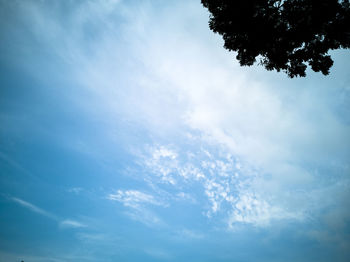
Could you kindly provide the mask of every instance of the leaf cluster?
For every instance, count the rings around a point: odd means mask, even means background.
[[[239,63],[243,66],[252,66],[259,58],[259,63],[269,70],[285,71],[291,77],[299,76],[304,77],[307,64],[316,72],[321,72],[325,75],[329,74],[329,69],[334,63],[327,51],[337,49],[350,47],[350,9],[349,0],[233,0],[201,0],[202,4],[211,12],[209,24],[211,30],[223,36],[224,42],[224,47],[230,51],[236,51]]]

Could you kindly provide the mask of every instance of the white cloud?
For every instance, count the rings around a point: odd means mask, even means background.
[[[180,200],[188,202],[193,204],[197,204],[197,201],[190,193],[180,192],[176,194],[175,198],[176,200]]]
[[[52,219],[57,220],[58,218],[53,214],[45,210],[38,207],[33,204],[23,200],[19,198],[13,197],[10,198],[10,199],[20,205],[30,210],[31,211],[47,217]]]
[[[118,191],[114,194],[109,194],[107,198],[110,200],[117,201],[122,203],[126,206],[128,207],[137,208],[142,205],[147,204],[163,206],[165,206],[165,204],[155,199],[152,195],[144,193],[140,191],[134,190],[124,190],[126,191],[120,190],[116,190]]]
[[[146,225],[151,227],[157,225],[157,226],[165,224],[163,220],[154,212],[150,208],[149,206],[158,206],[167,207],[167,204],[163,202],[158,200],[152,195],[144,193],[140,191],[134,190],[117,190],[116,194],[109,194],[107,198],[113,201],[117,201],[121,203],[130,210],[123,212],[131,219],[140,222]]]
[[[149,148],[148,152],[142,156],[143,160],[142,165],[145,165],[152,173],[152,177],[146,177],[147,180],[155,181],[158,183],[161,182],[181,187],[181,184],[177,185],[179,182],[184,183],[192,181],[193,179],[198,181],[202,180],[206,177],[199,168],[191,162],[187,162],[186,164],[182,163],[178,156],[177,152],[168,148],[164,146],[154,146]],[[187,156],[190,158],[194,158],[195,157],[188,152]],[[161,178],[157,182],[153,177],[154,176]]]
[[[80,194],[81,191],[83,191],[83,188],[79,187],[71,187],[73,188],[69,188],[68,191],[69,192],[77,194],[76,195]]]
[[[301,211],[300,214],[296,213],[290,213],[281,207],[277,206],[271,206],[267,201],[260,197],[249,192],[250,193],[240,194],[237,201],[233,204],[233,211],[229,214],[228,221],[228,225],[230,229],[235,229],[235,226],[241,223],[250,224],[260,227],[269,226],[271,222],[283,220],[288,219],[296,221],[304,220],[304,215]]]
[[[153,153],[152,151],[153,156],[152,154],[153,159],[158,160],[162,158],[168,158],[174,160],[177,158],[177,153],[172,150],[167,148],[163,146],[159,146],[161,147],[154,149]]]
[[[198,240],[202,239],[206,236],[205,235],[199,232],[198,232],[188,229],[185,228],[185,229],[180,230],[177,232],[180,238],[190,239],[193,240],[197,239]]]
[[[93,243],[98,242],[111,241],[110,237],[106,236],[108,235],[97,233],[84,233],[80,232],[76,234],[76,237],[80,240],[86,242],[91,242]]]
[[[148,168],[152,170],[154,174],[158,176],[164,183],[168,183],[173,185],[177,183],[173,173],[177,168],[178,163],[177,154],[175,151],[165,147],[164,145],[159,147],[153,147],[150,149],[151,157],[147,156],[145,159],[144,163]]]
[[[66,228],[80,228],[87,227],[86,225],[80,222],[73,220],[68,219],[64,220],[60,222],[60,226]]]
[[[181,189],[180,193],[176,193],[171,199],[181,199],[190,203],[198,203],[191,200],[194,199],[203,199],[203,196],[207,198],[207,205],[203,206],[204,213],[208,218],[219,217],[223,217],[226,222],[229,229],[235,229],[237,225],[242,224],[260,227],[265,227],[270,226],[272,221],[280,221],[287,220],[302,221],[308,218],[308,210],[313,203],[309,203],[302,208],[291,206],[293,202],[282,205],[282,201],[276,201],[272,194],[265,194],[263,198],[258,187],[262,184],[261,180],[265,181],[263,175],[257,170],[252,169],[241,161],[230,154],[224,147],[219,148],[205,149],[202,141],[199,151],[191,151],[191,154],[185,151],[175,152],[163,146],[152,147],[143,158],[146,169],[145,174],[149,170],[155,174],[155,176],[147,176],[148,182],[162,184],[162,179],[157,175],[163,170],[167,170],[174,180],[179,182],[175,184],[169,183],[176,189]],[[166,161],[166,157],[177,156],[172,158],[175,161]],[[193,185],[197,193],[192,192]],[[202,191],[204,195],[197,195]],[[168,152],[163,154],[159,152]],[[183,150],[187,150],[184,146]]]
[[[131,219],[135,221],[139,222],[149,227],[152,227],[157,226],[157,227],[166,225],[164,221],[154,212],[144,207],[137,207],[123,213]]]
[[[174,180],[179,182],[175,184],[169,184],[176,190],[168,196],[168,199],[181,199],[189,203],[202,204],[203,214],[214,222],[221,217],[218,221],[226,221],[228,229],[236,229],[239,224],[250,225],[260,227],[267,227],[272,225],[274,221],[303,221],[310,219],[310,215],[313,211],[317,202],[316,192],[304,195],[299,192],[295,193],[293,189],[284,191],[283,199],[277,198],[282,195],[275,195],[276,189],[269,193],[269,183],[260,171],[250,167],[248,163],[242,161],[232,156],[226,148],[222,147],[212,147],[208,145],[206,149],[202,140],[201,148],[196,151],[186,152],[186,146],[182,148],[185,151],[176,152],[177,157],[175,166],[172,162],[160,161],[155,165],[148,165],[154,158],[154,151],[159,152],[156,149],[148,151],[148,159],[146,154],[142,156],[146,164],[141,167],[146,168],[145,173],[152,172],[156,175],[153,177],[151,173],[147,178],[149,183],[153,185],[157,184],[161,186],[163,182],[156,174],[161,170],[168,169],[171,173]],[[166,146],[159,146],[165,151]],[[258,187],[267,187],[262,190]],[[263,196],[260,192],[266,192]],[[207,200],[203,202],[203,196]],[[200,178],[196,174],[201,174]],[[196,199],[195,203],[191,199]],[[319,204],[317,208],[321,208]]]
[[[77,221],[69,219],[61,219],[56,215],[49,212],[41,208],[40,208],[33,204],[16,197],[11,197],[10,199],[16,203],[26,208],[35,213],[37,213],[44,216],[56,221],[58,221],[60,227],[65,228],[80,228],[87,227],[87,225]]]

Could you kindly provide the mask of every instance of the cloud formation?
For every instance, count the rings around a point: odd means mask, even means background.
[[[143,156],[146,169],[144,173],[152,172],[150,176],[143,177],[147,183],[162,185],[164,182],[172,186],[175,190],[170,198],[176,199],[181,195],[183,200],[198,204],[197,201],[192,202],[191,199],[206,199],[202,208],[203,212],[208,218],[217,217],[219,214],[225,218],[228,228],[234,229],[236,224],[242,223],[257,226],[269,226],[272,221],[277,220],[294,220],[298,221],[306,219],[306,210],[291,209],[289,205],[284,205],[271,199],[271,195],[260,195],[258,190],[255,189],[256,184],[264,177],[257,170],[251,169],[229,153],[223,149],[210,152],[204,148],[189,152],[176,152],[164,146],[160,146],[149,150],[149,157]],[[159,152],[166,152],[160,156]],[[165,175],[167,179],[163,179]]]
[[[25,208],[33,212],[41,215],[56,221],[58,222],[60,227],[65,228],[79,228],[86,227],[88,226],[84,224],[75,220],[69,219],[62,219],[58,217],[58,216],[38,207],[35,205],[31,203],[16,197],[11,197],[10,199]]]
[[[152,195],[136,190],[117,190],[117,192],[113,194],[109,194],[107,198],[113,201],[117,201],[123,204],[123,205],[129,209],[123,213],[133,220],[138,221],[148,226],[163,225],[164,223],[160,217],[156,213],[152,211],[152,206],[158,206],[165,207],[168,205],[163,202],[158,200]]]
[[[47,217],[55,220],[59,219],[55,215],[40,208],[30,203],[19,198],[13,197],[11,197],[11,200],[15,202],[23,207],[28,209],[31,211]]]
[[[126,191],[120,190],[116,190],[118,191],[114,194],[109,194],[108,199],[111,200],[117,201],[123,203],[125,206],[135,208],[140,207],[138,206],[146,204],[157,205],[165,205],[159,201],[158,201],[151,195],[141,192],[137,190],[124,190]]]
[[[6,15],[7,22],[1,25],[5,43],[3,56],[46,87],[54,94],[65,93],[65,103],[75,105],[74,109],[64,107],[69,113],[81,111],[77,118],[88,119],[82,128],[92,130],[93,135],[83,143],[70,134],[57,138],[61,132],[50,132],[50,142],[56,141],[70,153],[74,150],[95,161],[99,160],[114,173],[129,163],[131,167],[123,171],[130,180],[139,182],[136,187],[124,177],[104,175],[109,186],[102,187],[103,201],[110,200],[110,208],[118,206],[119,213],[152,228],[169,223],[182,224],[176,232],[184,238],[202,240],[205,231],[219,228],[226,232],[254,229],[276,231],[276,224],[297,228],[302,225],[309,229],[302,233],[323,243],[332,243],[345,248],[349,246],[348,228],[350,213],[346,207],[349,197],[350,121],[348,111],[350,93],[345,75],[336,72],[329,78],[316,78],[310,73],[308,79],[289,80],[275,73],[261,72],[256,68],[241,68],[221,46],[223,42],[207,28],[208,15],[198,1],[167,1],[156,6],[150,1],[100,1],[47,2],[27,1],[20,4],[16,0],[2,3],[8,10],[16,10],[16,16]],[[89,224],[67,218],[63,219],[20,198],[12,198],[12,201],[33,212],[57,221],[61,227],[83,229]],[[206,221],[201,229],[192,229],[190,220],[175,220],[178,209],[196,213]],[[122,152],[111,161],[106,161],[106,148],[116,148],[124,142],[129,151],[136,152],[133,159],[114,160],[129,152]],[[79,234],[81,239],[101,239],[103,234]],[[162,258],[162,252],[146,249],[149,253]],[[129,138],[120,137],[117,130],[125,130]],[[82,188],[72,187],[69,192],[79,194]],[[104,141],[101,147],[94,146],[94,140]],[[0,157],[15,167],[15,162],[10,162],[0,153]],[[118,189],[110,194],[109,184]],[[90,198],[98,190],[89,190]]]
[[[156,8],[146,3],[141,5],[130,5],[117,1],[110,1],[104,4],[91,2],[78,4],[65,15],[67,21],[74,26],[66,27],[59,13],[51,14],[45,4],[40,5],[30,1],[20,6],[21,19],[32,25],[29,33],[33,39],[40,39],[43,46],[50,46],[50,54],[54,59],[61,58],[70,74],[71,81],[79,83],[81,88],[94,94],[94,105],[103,100],[101,108],[110,118],[131,119],[161,141],[166,135],[169,142],[175,144],[187,134],[199,143],[206,143],[217,147],[241,160],[259,175],[252,176],[244,171],[239,175],[246,182],[237,184],[234,171],[228,171],[214,160],[210,162],[178,164],[178,154],[171,149],[163,147],[156,148],[145,165],[165,183],[175,184],[193,179],[204,186],[205,194],[210,203],[209,216],[220,211],[222,205],[228,205],[232,216],[230,221],[246,221],[258,225],[258,217],[265,221],[284,212],[288,218],[315,211],[309,208],[316,205],[314,194],[327,188],[326,182],[331,173],[339,173],[339,183],[346,184],[348,169],[347,160],[350,156],[349,121],[344,115],[347,103],[335,104],[340,98],[347,100],[349,90],[339,86],[330,91],[328,84],[314,84],[305,80],[294,82],[272,74],[262,78],[258,70],[242,69],[220,48],[220,40],[207,29],[207,13],[193,2],[177,4],[173,1],[170,7],[160,6]],[[112,196],[118,201],[130,206],[150,203],[155,200],[135,192],[122,191]],[[231,196],[227,190],[231,185],[245,187]],[[94,20],[97,32],[86,30]],[[201,171],[205,165],[210,178]],[[118,19],[124,19],[125,23],[117,23]],[[88,44],[84,45],[86,38],[90,38]],[[85,102],[91,107],[91,100]],[[128,59],[124,59],[124,54],[128,54]],[[191,151],[184,149],[186,155]],[[246,215],[238,215],[244,211]]]
[[[60,226],[64,228],[78,228],[87,227],[86,225],[74,220],[66,219],[60,222]]]

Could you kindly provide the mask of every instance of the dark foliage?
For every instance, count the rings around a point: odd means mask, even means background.
[[[237,51],[237,58],[242,66],[245,65],[249,66],[254,64],[258,57],[259,63],[269,70],[285,71],[290,77],[299,76],[304,77],[308,63],[315,72],[321,71],[324,75],[329,74],[329,69],[334,63],[327,51],[337,49],[350,47],[350,11],[349,0],[246,0],[201,0],[202,4],[211,12],[209,24],[211,30],[223,36],[225,48],[231,51]]]

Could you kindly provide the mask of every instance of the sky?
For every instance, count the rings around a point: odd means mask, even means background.
[[[12,1],[0,0],[0,260],[34,262],[109,261],[159,261],[226,262],[350,261],[350,62],[349,50],[331,51],[334,63],[329,76],[307,70],[307,77],[290,79],[285,74],[265,70],[262,66],[240,67],[233,54],[224,49],[221,37],[210,31],[208,26],[209,12],[196,0],[138,0],[50,1],[42,0]]]

